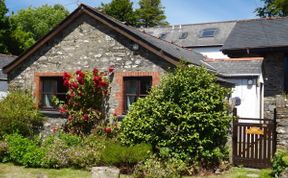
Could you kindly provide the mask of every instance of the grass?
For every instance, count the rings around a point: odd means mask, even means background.
[[[32,168],[27,168],[20,166],[16,166],[10,163],[6,163],[8,164],[0,164],[0,178],[51,178],[77,178],[81,177],[82,178],[90,178],[92,174],[88,171],[83,170],[67,169],[46,169],[36,168],[38,169]]]
[[[205,178],[251,178],[255,177],[262,178],[272,178],[272,176],[270,175],[272,171],[271,169],[261,169],[263,170],[256,169],[242,168],[234,167],[229,170],[225,172],[218,175],[205,176]],[[204,176],[196,176],[192,178],[199,178]]]
[[[88,171],[82,170],[68,169],[55,169],[27,168],[20,166],[16,166],[10,163],[2,164],[0,162],[0,178],[90,178],[92,174]],[[186,177],[187,178],[251,178],[255,177],[255,174],[259,178],[272,178],[272,176],[270,176],[271,170],[272,169],[266,169],[260,170],[256,169],[238,168],[234,167],[227,171],[219,175],[204,176],[200,176]],[[132,176],[122,175],[119,177],[124,178],[132,178]]]

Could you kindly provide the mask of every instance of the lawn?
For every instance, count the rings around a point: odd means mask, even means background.
[[[272,178],[271,173],[272,172],[271,169],[265,169],[259,170],[257,169],[241,168],[234,167],[232,168],[226,172],[218,175],[206,176],[204,177],[207,178]],[[199,178],[204,176],[196,176],[192,178]]]
[[[0,164],[0,178],[81,178],[90,178],[92,174],[88,171],[83,170],[67,169],[43,169],[25,168],[21,166],[16,166],[12,164],[8,163],[10,164]],[[270,174],[271,170],[267,169],[261,170],[252,169],[240,168],[233,168],[228,171],[220,175],[206,176],[204,177],[207,178],[261,178],[271,178]],[[121,175],[121,178],[131,178],[131,176],[129,176]],[[196,177],[191,177],[194,178],[198,178],[203,177],[205,176],[194,176]],[[191,178],[190,176],[185,178]]]

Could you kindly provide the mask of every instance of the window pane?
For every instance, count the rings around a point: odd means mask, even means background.
[[[49,108],[53,108],[52,101],[52,95],[50,94],[43,94],[42,97],[42,101],[41,99],[42,103],[42,107]]]
[[[55,93],[56,91],[56,81],[49,78],[45,79],[42,80],[43,84],[43,92],[46,93]]]
[[[140,94],[148,94],[148,92],[149,92],[151,88],[151,83],[152,83],[151,79],[152,80],[150,76],[149,78],[147,77],[143,78],[139,81],[141,81],[140,84]]]
[[[134,102],[136,101],[137,97],[138,96],[126,96],[126,107],[128,111],[130,105]]]
[[[67,101],[66,97],[67,87],[65,87],[63,81],[63,77],[43,77],[42,79],[41,77],[42,85],[42,92],[41,101],[41,105],[43,108],[47,108],[54,109],[55,105],[54,107],[52,101],[53,96],[55,96],[60,100],[65,102]]]
[[[67,87],[64,86],[64,81],[62,77],[57,77],[57,93],[66,93],[67,91]]]
[[[126,94],[137,94],[138,86],[138,81],[135,79],[126,79],[125,82],[125,90]]]

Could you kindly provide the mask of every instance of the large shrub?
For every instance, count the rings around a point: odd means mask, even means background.
[[[5,136],[5,140],[7,143],[8,147],[7,152],[3,160],[4,162],[9,161],[13,162],[17,164],[23,165],[27,167],[42,167],[43,163],[43,159],[46,153],[45,150],[37,146],[37,144],[30,139],[15,133],[15,134]]]
[[[285,171],[288,172],[288,150],[279,150],[275,155],[272,162],[273,174],[278,177],[281,173]]]
[[[152,144],[155,151],[159,151],[162,157],[175,157],[187,161],[199,161],[202,163],[217,163],[226,156],[225,145],[229,126],[232,119],[228,113],[225,98],[229,93],[230,90],[222,87],[216,83],[216,77],[201,67],[188,67],[181,65],[173,72],[168,74],[162,79],[161,83],[157,88],[153,88],[149,95],[146,98],[140,99],[132,105],[128,114],[124,119],[121,125],[121,133],[120,138],[122,143],[131,145],[144,142]]]
[[[102,121],[105,117],[105,106],[109,92],[109,77],[112,73],[114,69],[110,67],[107,71],[101,73],[98,69],[94,68],[93,72],[77,70],[74,74],[64,73],[64,85],[68,87],[67,98],[68,101],[65,104],[60,101],[56,101],[56,104],[60,104],[60,110],[63,114],[67,115],[67,122],[65,127],[68,132],[82,135],[86,135],[90,133],[92,128],[97,124]]]
[[[31,95],[24,93],[25,92],[15,91],[17,92],[12,92],[8,94],[8,95],[4,100],[0,101],[0,136],[3,136],[5,134],[10,134],[16,132],[25,136],[29,136],[33,134],[35,130],[36,131],[37,131],[39,126],[41,126],[42,122],[42,118],[36,107],[36,106]]]

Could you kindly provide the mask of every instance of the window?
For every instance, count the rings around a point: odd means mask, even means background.
[[[127,113],[128,110],[130,105],[134,102],[140,97],[146,97],[151,88],[152,84],[152,77],[125,77],[124,80],[124,88],[125,86],[124,93],[124,113]]]
[[[63,78],[62,76],[60,77],[42,77],[40,78],[42,86],[41,95],[40,105],[42,109],[55,109],[55,107],[53,105],[52,100],[53,96],[56,96],[59,100],[64,101],[66,101],[66,97],[67,87],[66,88],[63,84]]]
[[[182,35],[179,36],[179,39],[186,39],[188,36],[188,32],[184,32],[180,34]]]
[[[159,38],[163,40],[166,38],[167,34],[168,33],[162,33],[162,35],[161,33]]]
[[[206,28],[208,29],[204,29],[200,32],[200,36],[201,38],[214,37],[218,31],[218,29],[216,28]]]

